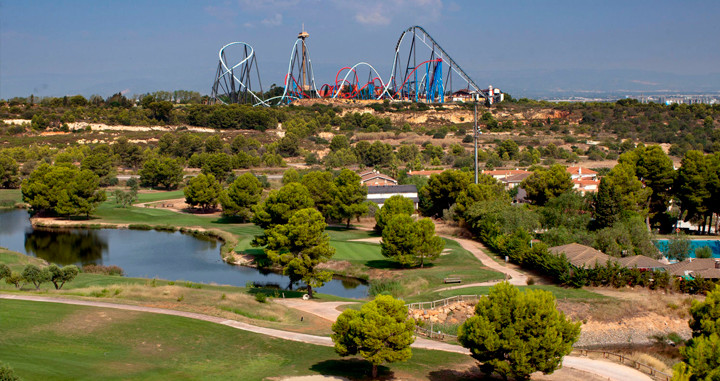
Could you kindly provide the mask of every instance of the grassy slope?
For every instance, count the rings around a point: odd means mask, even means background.
[[[366,362],[340,359],[331,348],[275,339],[210,323],[178,317],[87,307],[19,301],[1,300],[0,305],[0,319],[3,323],[3,344],[0,348],[0,358],[13,367],[18,375],[27,380],[96,379],[133,379],[154,380],[177,379],[209,380],[226,379],[261,380],[270,377],[316,374],[338,375],[359,379],[370,369]],[[425,379],[431,373],[447,371],[458,364],[462,367],[472,362],[468,356],[434,351],[414,350],[411,361],[380,368],[386,377],[393,371],[396,377],[407,379]]]
[[[254,294],[263,293],[275,298],[277,290],[201,284],[189,282],[172,282],[160,280],[80,273],[74,280],[64,285],[63,289],[57,291],[51,283],[43,283],[38,291],[30,284],[25,284],[20,291],[13,286],[0,281],[0,292],[8,293],[39,294],[45,296],[56,296],[74,298],[89,298],[113,303],[151,305],[212,315],[248,322],[252,324],[293,331],[325,335],[330,333],[330,323],[323,319],[313,315],[305,317],[304,322],[300,322],[302,312],[273,303],[261,303],[256,300]],[[42,260],[0,248],[0,263],[8,264],[14,271],[20,272],[27,263],[42,265]],[[316,298],[321,301],[354,301],[354,300],[323,294],[315,294]],[[296,291],[283,291],[285,298],[299,298],[304,293]]]
[[[594,292],[582,289],[565,288],[552,285],[536,285],[532,286],[518,286],[519,290],[533,289],[537,289],[549,291],[558,299],[591,300],[605,299],[609,298]],[[491,286],[480,286],[478,287],[470,287],[443,291],[435,292],[429,292],[406,298],[407,303],[438,300],[458,295],[487,295]]]
[[[13,203],[12,204],[22,203],[22,195],[20,189],[0,189],[0,205]]]

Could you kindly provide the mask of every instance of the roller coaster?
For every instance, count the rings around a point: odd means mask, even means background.
[[[490,104],[503,100],[503,94],[490,86],[486,89],[480,88],[437,42],[421,26],[412,26],[402,32],[396,44],[390,73],[386,81],[370,63],[360,62],[352,66],[341,67],[336,74],[334,81],[317,87],[306,40],[309,34],[303,29],[292,47],[287,72],[283,81],[282,93],[264,97],[255,50],[248,43],[234,42],[221,47],[218,55],[219,61],[211,93],[211,101],[221,104],[242,103],[257,106],[269,106],[287,104],[299,99],[323,98],[328,99],[377,100],[387,99],[415,102],[438,103],[454,100],[480,100]],[[460,85],[460,90],[453,92],[453,76]]]

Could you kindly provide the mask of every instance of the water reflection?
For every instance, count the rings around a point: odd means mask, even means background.
[[[99,229],[95,230],[73,229],[33,229],[25,210],[0,210],[0,245],[14,251],[36,256],[55,263],[84,265],[90,263],[121,266],[127,276],[243,286],[250,282],[264,284],[274,284],[281,288],[288,289],[289,278],[268,270],[236,266],[225,263],[220,256],[220,245],[216,240],[203,237],[195,237],[177,232],[147,231],[120,229]],[[336,278],[316,290],[320,292],[344,297],[359,298],[367,296],[368,286],[353,278]],[[297,289],[299,285],[295,284],[291,289]]]
[[[40,229],[39,228],[25,233],[25,247],[26,253],[32,254],[49,262],[65,265],[74,264],[102,264],[103,254],[108,251],[108,244],[106,239],[99,236],[95,230]]]

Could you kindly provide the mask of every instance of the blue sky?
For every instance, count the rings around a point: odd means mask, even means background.
[[[402,30],[412,25],[422,25],[480,85],[492,84],[520,96],[565,88],[583,91],[604,88],[620,88],[692,90],[696,87],[720,91],[720,21],[720,1],[528,1],[390,0],[343,1],[339,0],[117,1],[40,1],[0,0],[0,99],[33,94],[40,96],[124,92],[131,94],[157,90],[189,89],[209,93],[217,66],[217,50],[228,42],[243,41],[255,46],[264,87],[282,82],[290,51],[303,22],[310,35],[308,43],[318,83],[330,82],[338,68],[363,61],[373,64],[384,77],[389,74],[394,46]]]

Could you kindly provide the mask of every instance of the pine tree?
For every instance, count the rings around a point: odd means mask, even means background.
[[[400,361],[406,361],[412,357],[411,345],[415,339],[414,335],[415,321],[408,316],[408,311],[403,301],[395,299],[388,295],[380,295],[374,300],[363,305],[359,311],[349,309],[344,311],[332,326],[332,339],[335,344],[335,351],[341,356],[360,355],[372,364],[372,377],[376,379],[378,365]]]
[[[540,371],[548,375],[561,366],[562,358],[571,352],[573,343],[578,339],[580,332],[580,323],[574,323],[566,319],[563,313],[556,309],[554,296],[550,292],[542,290],[529,290],[523,293],[506,281],[491,288],[488,296],[481,299],[475,307],[475,315],[466,321],[458,330],[458,338],[461,344],[470,350],[473,357],[482,363],[481,368],[488,373],[497,372],[505,377],[510,376],[526,379],[534,372]]]

